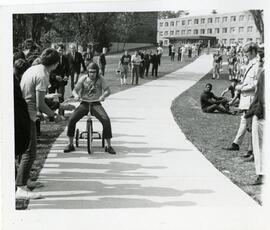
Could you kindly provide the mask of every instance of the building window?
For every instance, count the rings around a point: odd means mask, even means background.
[[[227,18],[229,17],[223,17],[222,20],[223,23],[227,22]]]
[[[219,28],[215,28],[215,33],[218,34],[220,33],[220,29]]]
[[[241,43],[243,43],[244,39],[242,38],[238,38],[238,42]]]
[[[187,34],[190,35],[191,33],[191,29],[189,29],[188,31],[187,29]]]
[[[158,33],[161,35],[159,36],[163,36],[163,32]]]
[[[210,28],[208,28],[207,31],[208,34],[212,34],[212,29]]]
[[[231,22],[235,22],[236,20],[236,16],[231,16]]]
[[[201,18],[201,24],[204,24],[205,22],[205,18]]]
[[[205,29],[201,29],[200,32],[201,34],[205,34]]]
[[[165,46],[168,45],[168,40],[164,40],[164,44]]]
[[[180,22],[181,21],[176,21],[176,26],[179,26]]]
[[[188,21],[188,25],[190,25],[192,21],[190,18]]]
[[[194,35],[198,35],[198,29],[194,29],[193,33]]]
[[[220,18],[218,17],[215,18],[215,23],[219,23],[220,22]]]
[[[244,31],[244,27],[239,27],[239,33],[243,33]]]
[[[181,30],[181,35],[185,35],[185,30]]]
[[[169,25],[169,23],[167,22],[165,22],[165,27],[168,27]]]
[[[174,35],[174,31],[170,31],[170,36],[173,36]]]
[[[163,22],[160,22],[160,27],[163,27]]]
[[[231,39],[230,40],[230,44],[233,44],[235,41],[235,39],[233,38]]]
[[[166,36],[168,36],[168,31],[165,31],[164,34]]]
[[[244,15],[240,15],[239,17],[239,21],[244,21],[245,16]]]
[[[227,28],[222,28],[222,33],[227,33]]]
[[[235,33],[236,32],[235,27],[231,27],[230,29],[230,33]]]
[[[199,19],[194,19],[194,24],[198,24],[199,23]]]
[[[252,26],[248,26],[247,28],[247,32],[250,33],[252,32],[253,27]]]
[[[174,26],[174,21],[171,21],[170,24],[170,26]]]
[[[248,21],[252,20],[252,15],[248,15]]]
[[[208,23],[212,23],[213,21],[213,19],[212,18],[208,18]]]
[[[222,39],[222,43],[225,44],[227,44],[227,39]]]
[[[179,35],[180,33],[180,31],[178,30],[176,30],[176,35]]]
[[[185,20],[182,20],[182,25],[185,25]]]

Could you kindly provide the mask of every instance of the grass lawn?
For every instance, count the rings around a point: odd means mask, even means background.
[[[45,162],[50,149],[58,136],[63,132],[67,124],[67,121],[63,121],[58,123],[50,122],[45,123],[41,125],[41,135],[38,141],[37,150],[37,157],[32,168],[30,177],[33,181],[37,180],[39,174]],[[111,87],[112,94],[128,89],[132,87],[137,87],[130,84],[122,86],[120,84],[120,76],[116,74],[116,68],[117,70],[119,60],[121,56],[120,54],[115,54],[117,55],[112,55],[107,57],[107,64],[105,74],[105,78],[108,82]],[[163,56],[161,61],[161,65],[159,68],[158,78],[175,71],[180,68],[181,68],[188,64],[194,60],[193,58],[184,62],[180,62],[176,61],[172,62],[168,56]],[[155,78],[150,77],[146,79],[139,79],[139,84],[143,84],[156,79]],[[70,85],[66,85],[66,91],[65,96],[68,97],[71,95]],[[128,82],[129,83],[131,79],[129,75]]]
[[[247,151],[248,147],[247,141],[250,134],[246,135],[244,143],[240,147],[240,151],[227,151],[222,149],[222,147],[228,147],[232,142],[238,129],[240,120],[240,115],[212,114],[203,113],[200,108],[200,96],[207,82],[210,82],[213,86],[213,93],[218,96],[230,84],[228,77],[227,70],[225,69],[220,80],[215,80],[211,79],[213,73],[209,73],[205,76],[193,86],[179,96],[173,101],[171,109],[177,123],[186,136],[204,155],[212,164],[238,186],[255,200],[261,204],[261,186],[255,186],[249,185],[256,179],[254,162],[243,162],[243,158],[239,157],[239,156]]]

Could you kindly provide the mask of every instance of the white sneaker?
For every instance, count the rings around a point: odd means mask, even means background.
[[[17,187],[16,196],[15,194],[16,199],[40,199],[44,197],[39,193],[35,192],[31,192],[27,190],[26,186],[19,186],[21,187]]]

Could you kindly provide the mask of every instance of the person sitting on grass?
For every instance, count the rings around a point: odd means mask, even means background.
[[[216,111],[227,114],[233,114],[233,113],[229,111],[229,107],[227,99],[222,97],[218,97],[216,96],[211,92],[212,88],[212,84],[208,83],[207,83],[203,92],[201,95],[200,99],[201,107],[202,111],[206,113],[213,113]]]
[[[73,144],[74,137],[76,124],[81,118],[89,113],[89,102],[85,102],[87,101],[96,101],[92,103],[91,110],[90,112],[102,123],[103,129],[103,136],[107,143],[107,145],[105,148],[105,152],[108,152],[110,154],[117,154],[114,150],[111,145],[112,132],[111,129],[111,123],[109,118],[106,112],[102,106],[100,102],[106,100],[104,99],[110,95],[110,89],[107,83],[99,72],[99,67],[95,62],[88,64],[87,69],[88,73],[80,78],[73,91],[72,92],[75,100],[79,100],[81,98],[86,101],[82,101],[70,117],[68,125],[67,135],[69,138],[69,144],[65,147],[64,152],[68,152],[75,151],[75,148]]]
[[[229,103],[230,106],[235,105],[233,106],[238,106],[240,97],[240,92],[235,89],[239,81],[237,79],[233,79],[232,78],[231,83],[221,94],[221,97],[225,97],[223,96],[228,92],[232,93],[231,94],[231,98],[228,103]]]

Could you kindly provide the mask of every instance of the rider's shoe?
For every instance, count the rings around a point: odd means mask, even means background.
[[[106,145],[105,150],[105,152],[108,152],[110,154],[116,154],[115,150],[110,146],[108,148]]]
[[[72,145],[69,144],[65,147],[64,152],[66,153],[70,152],[75,151],[75,149],[74,145]]]
[[[25,186],[19,186],[17,187],[16,196],[15,194],[16,199],[40,199],[44,198],[40,193],[28,191],[27,187]]]

